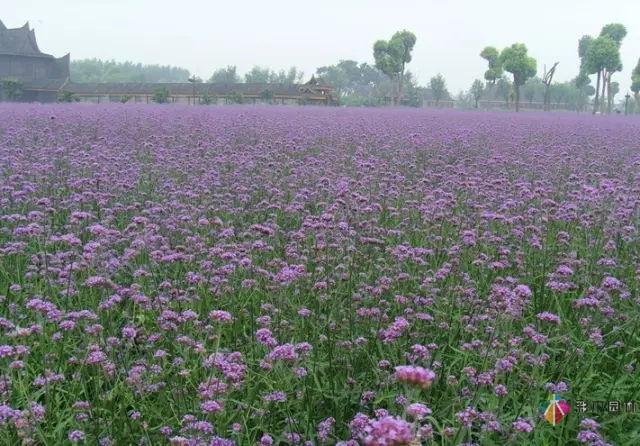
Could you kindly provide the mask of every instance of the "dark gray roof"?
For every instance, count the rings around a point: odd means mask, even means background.
[[[152,95],[157,89],[165,88],[173,95],[192,95],[194,85],[189,83],[84,83],[69,82],[64,89],[73,93],[89,95],[93,94],[106,95],[147,94]],[[249,96],[262,96],[267,90],[274,96],[318,96],[306,90],[299,84],[242,83],[229,84],[225,83],[195,83],[196,95],[222,96],[237,93]]]
[[[30,29],[28,22],[23,26],[19,28],[9,29],[0,21],[0,54],[6,54],[28,56],[53,57],[52,56],[41,52],[38,47],[35,36],[34,30]]]

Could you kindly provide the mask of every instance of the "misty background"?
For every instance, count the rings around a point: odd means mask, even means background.
[[[438,72],[443,74],[452,93],[468,88],[474,79],[483,77],[487,64],[478,54],[487,45],[503,48],[515,42],[525,43],[538,64],[537,76],[542,76],[544,66],[560,61],[554,81],[567,81],[578,75],[579,63],[577,51],[578,39],[585,34],[597,35],[604,24],[618,22],[626,26],[628,33],[621,46],[622,72],[613,75],[623,95],[629,90],[631,73],[640,55],[640,1],[622,0],[603,2],[593,0],[471,1],[398,0],[394,1],[366,0],[303,2],[289,0],[229,2],[195,0],[188,2],[140,0],[3,0],[0,19],[9,27],[20,27],[27,21],[35,28],[40,50],[58,56],[70,52],[73,60],[88,58],[180,66],[205,79],[209,78],[214,69],[234,64],[241,75],[257,65],[279,70],[294,66],[303,71],[307,80],[319,67],[334,64],[341,58],[373,63],[372,46],[375,40],[388,38],[400,28],[415,32],[417,39],[412,61],[408,66],[420,84],[425,84]]]

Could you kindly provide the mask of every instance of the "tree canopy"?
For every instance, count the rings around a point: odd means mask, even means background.
[[[500,56],[500,60],[505,71],[510,72],[513,76],[513,83],[515,88],[516,98],[516,111],[519,111],[519,87],[523,85],[527,80],[536,74],[537,66],[535,59],[527,55],[527,48],[523,43],[516,43],[502,50]]]
[[[276,83],[289,84],[298,83],[302,81],[304,74],[303,72],[298,70],[295,66],[286,71],[283,69],[278,71],[272,70],[267,67],[262,67],[255,65],[249,72],[245,73],[244,78],[245,82],[250,83]]]
[[[215,70],[207,82],[214,83],[226,83],[231,84],[240,82],[240,77],[237,71],[237,67],[234,65],[230,65],[224,68],[220,68]]]
[[[446,82],[442,74],[438,74],[431,78],[429,83],[429,87],[432,95],[436,102],[437,105],[441,99],[448,95],[446,86]]]
[[[502,76],[503,70],[500,58],[500,53],[496,48],[491,46],[486,46],[479,55],[484,59],[487,60],[489,67],[487,71],[485,72],[484,77],[486,81],[492,84],[495,84],[497,80]]]
[[[150,83],[167,82],[186,82],[190,75],[189,70],[183,68],[166,65],[145,65],[140,63],[126,62],[117,62],[113,60],[102,60],[94,58],[90,59],[72,60],[70,64],[70,78],[75,82],[96,82],[100,83],[111,82],[146,82]]]
[[[395,79],[397,83],[397,91],[394,97],[394,103],[398,103],[399,96],[401,98],[406,64],[412,60],[412,52],[416,42],[416,37],[411,31],[403,30],[395,33],[389,41],[379,40],[375,42],[373,47],[375,66],[381,71],[392,79]]]

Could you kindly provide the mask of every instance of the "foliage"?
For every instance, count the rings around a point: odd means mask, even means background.
[[[200,98],[200,99],[199,103],[202,105],[211,105],[213,102],[215,98],[215,97],[208,94],[209,93],[204,93]]]
[[[290,68],[288,71],[282,70],[277,72],[268,68],[263,68],[259,66],[255,66],[248,72],[244,76],[245,83],[269,83],[290,84],[301,83],[304,77],[304,73],[298,70],[295,66]]]
[[[334,87],[342,105],[372,107],[386,105],[385,99],[390,97],[394,98],[395,82],[376,67],[365,62],[361,63],[351,60],[341,60],[336,64],[318,68],[315,75],[323,81]],[[416,107],[421,106],[428,93],[424,88],[419,87],[411,72],[407,70],[404,74],[404,88],[405,92],[401,104]]]
[[[328,84],[333,86],[344,104],[347,98],[353,96],[370,96],[370,92],[374,89],[387,81],[384,74],[377,68],[365,62],[359,63],[353,60],[339,60],[338,64],[320,67],[316,70],[316,75]]]
[[[483,82],[479,79],[475,79],[470,88],[470,92],[473,98],[475,108],[478,108],[478,102],[482,96],[484,92],[485,88]]]
[[[495,86],[497,95],[508,104],[511,97],[511,94],[513,90],[513,86],[511,81],[507,77],[503,75],[500,79],[498,79]]]
[[[627,30],[626,30],[625,26],[619,23],[612,23],[604,26],[601,31],[600,36],[607,36],[616,42],[619,46],[624,38],[627,34]]]
[[[589,74],[594,74],[602,70],[613,71],[617,71],[622,68],[618,44],[613,39],[605,35],[594,39],[588,47],[586,54],[585,70]]]
[[[260,95],[261,98],[264,102],[271,103],[273,99],[273,93],[270,89],[266,88],[268,89],[263,90]]]
[[[487,71],[485,72],[484,77],[487,82],[494,84],[502,77],[503,71],[502,62],[499,56],[499,52],[496,48],[491,46],[486,46],[479,55],[484,59],[487,60],[489,67]]]
[[[65,90],[62,90],[58,95],[58,102],[67,103],[78,102],[79,98],[73,93],[69,91]]]
[[[544,94],[545,86],[541,78],[534,76],[526,81],[523,87],[523,94],[526,100],[531,103],[535,100],[542,101],[544,98]]]
[[[227,101],[232,104],[242,104],[244,101],[244,97],[242,93],[236,91],[232,91],[227,97]]]
[[[152,97],[152,101],[159,104],[163,104],[168,102],[170,94],[169,90],[165,87],[160,87],[155,89]]]
[[[122,103],[126,103],[132,99],[134,97],[131,95],[125,95],[121,97],[120,102]]]
[[[222,83],[231,84],[240,82],[240,78],[237,72],[237,69],[235,65],[229,65],[228,67],[216,69],[207,82],[212,83]]]
[[[444,98],[449,96],[449,94],[446,87],[446,83],[444,78],[441,73],[431,78],[429,83],[429,87],[432,95],[438,105],[440,100]]]
[[[144,65],[139,63],[127,62],[117,62],[113,60],[102,60],[93,58],[93,59],[72,60],[70,64],[70,78],[75,82],[95,82],[99,83],[110,82],[145,82],[152,83],[175,82],[184,82],[189,78],[190,74],[188,70],[178,67],[159,65]]]
[[[527,80],[536,74],[537,65],[535,59],[527,55],[527,49],[525,45],[520,43],[516,43],[511,46],[504,49],[503,50],[500,55],[500,61],[505,70],[513,75],[513,82],[516,87],[522,86]]]
[[[635,94],[639,94],[640,92],[640,58],[636,66],[632,72],[632,76],[631,78],[632,82],[631,89]]]
[[[14,79],[0,79],[0,100],[15,101],[19,99],[22,95],[24,86],[22,82],[18,80]]]
[[[403,30],[395,33],[389,41],[381,40],[376,41],[373,48],[374,54],[375,66],[390,78],[391,80],[396,82],[396,93],[394,96],[394,103],[398,104],[398,99],[402,96],[402,92],[406,64],[410,62],[412,58],[412,52],[416,42],[416,36],[407,30]]]
[[[520,43],[516,43],[511,46],[503,49],[500,55],[500,61],[505,70],[513,75],[513,82],[515,93],[516,112],[519,110],[519,96],[520,88],[528,79],[536,74],[536,60],[529,56],[528,57],[526,45]]]

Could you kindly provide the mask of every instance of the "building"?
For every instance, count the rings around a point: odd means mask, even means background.
[[[305,84],[258,84],[246,83],[228,84],[206,83],[77,83],[70,79],[70,58],[69,54],[59,58],[41,52],[37,44],[34,30],[30,28],[28,23],[19,28],[9,29],[0,20],[0,81],[18,81],[20,88],[20,96],[14,99],[26,102],[56,102],[62,97],[68,100],[100,103],[109,102],[138,103],[149,103],[160,97],[167,103],[200,104],[258,103],[281,104],[304,104],[333,105],[337,104],[337,98],[333,95],[334,89],[314,77]]]
[[[29,101],[51,102],[56,101],[60,88],[69,80],[69,54],[59,58],[41,52],[36,41],[34,30],[30,28],[28,23],[19,28],[9,29],[0,20],[0,79],[18,81],[22,84],[20,100]]]

